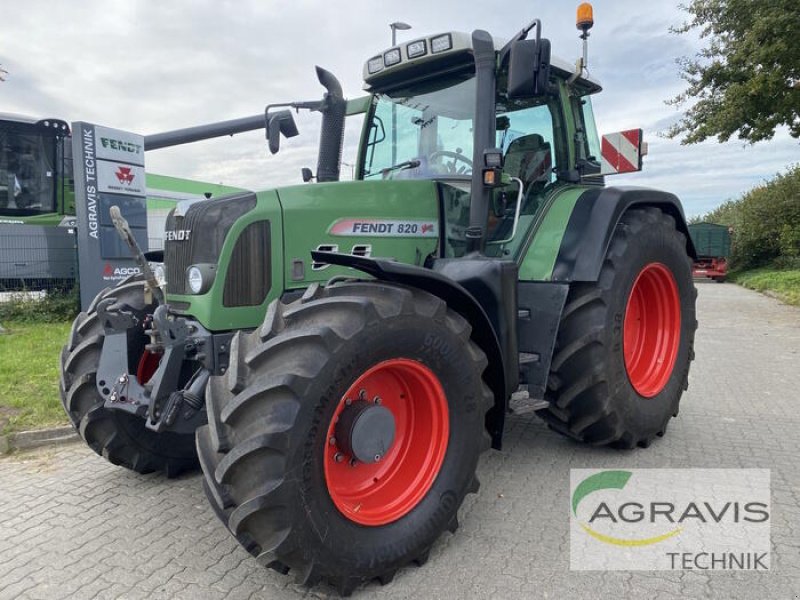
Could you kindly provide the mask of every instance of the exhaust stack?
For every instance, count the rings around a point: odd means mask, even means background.
[[[317,182],[338,181],[340,177],[340,166],[341,162],[345,120],[347,103],[343,96],[341,84],[331,72],[317,66],[316,71],[319,81],[327,90],[320,109],[322,120],[317,172]]]

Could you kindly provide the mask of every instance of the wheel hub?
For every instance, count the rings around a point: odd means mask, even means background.
[[[397,520],[413,510],[433,486],[447,452],[449,436],[449,412],[447,398],[438,376],[421,362],[405,358],[392,358],[374,365],[362,373],[345,392],[335,407],[328,426],[323,452],[325,480],[330,497],[337,509],[348,519],[363,526],[382,526]]]
[[[375,463],[385,456],[390,449],[394,440],[396,428],[395,419],[390,410],[379,404],[377,397],[375,401],[359,400],[350,404],[343,410],[335,427],[335,442],[343,453],[363,463]]]

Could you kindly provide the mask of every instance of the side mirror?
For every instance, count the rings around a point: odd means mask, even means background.
[[[600,175],[609,175],[642,171],[642,157],[647,154],[647,144],[643,140],[643,134],[642,129],[634,129],[603,135],[601,143],[601,164]]]
[[[303,182],[307,183],[311,181],[314,177],[312,172],[310,168],[304,167],[302,168],[301,169],[301,174]]]
[[[509,62],[507,91],[509,99],[521,99],[541,96],[546,93],[550,74],[550,41],[546,39],[536,40],[518,40],[513,42],[510,49]]]
[[[298,130],[294,120],[292,114],[289,110],[283,110],[272,113],[265,114],[266,122],[266,137],[269,149],[272,154],[276,154],[279,150],[280,142],[280,135],[283,134],[287,139],[298,135]]]

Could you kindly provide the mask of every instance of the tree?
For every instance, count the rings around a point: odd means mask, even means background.
[[[689,84],[687,90],[667,102],[673,105],[682,105],[690,101],[696,101],[684,114],[680,122],[666,133],[671,138],[682,136],[682,144],[696,143],[715,136],[723,143],[737,132],[739,138],[752,143],[773,138],[777,127],[786,125],[794,138],[800,137],[800,10],[796,0],[695,0],[680,7],[692,17],[681,26],[671,30],[681,35],[696,29],[707,43],[694,59],[685,57],[678,60],[682,76]]]

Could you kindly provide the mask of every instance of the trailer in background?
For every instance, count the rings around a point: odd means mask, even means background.
[[[728,259],[731,247],[731,230],[728,226],[705,222],[690,224],[688,226],[691,237],[697,252],[697,259],[693,264],[693,276],[697,278],[706,277],[720,283],[725,281],[728,269]]]

